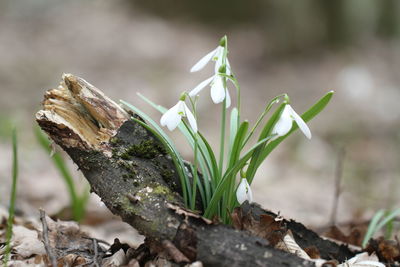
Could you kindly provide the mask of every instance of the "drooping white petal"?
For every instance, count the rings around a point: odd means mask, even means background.
[[[221,76],[220,75],[216,75],[212,83],[211,88],[211,97],[214,103],[217,104],[222,102],[225,98],[225,89],[223,85],[223,80]]]
[[[163,114],[160,120],[160,124],[163,126],[166,126],[168,119],[174,114],[178,112],[176,111],[178,108],[178,103],[172,107]]]
[[[273,139],[286,135],[290,130],[292,128],[293,118],[292,118],[290,110],[288,108],[289,104],[288,106],[287,104],[282,112],[280,117],[276,124],[275,124],[273,129],[271,132],[271,134],[276,135]]]
[[[163,126],[167,126],[170,131],[172,131],[177,127],[181,120],[182,117],[181,102],[180,100],[176,105],[171,108],[166,112],[163,115],[160,120],[160,124]]]
[[[304,121],[294,110],[290,105],[287,105],[288,108],[294,120],[297,124],[299,128],[308,139],[311,139],[312,135],[310,130],[306,123]]]
[[[185,114],[188,120],[190,125],[194,132],[197,132],[198,128],[197,127],[197,123],[194,116],[191,111],[187,106],[186,103],[184,106],[185,110]]]
[[[229,108],[231,104],[231,98],[229,92],[228,88],[227,90],[226,88],[226,108]]]
[[[217,48],[210,52],[198,61],[190,70],[190,72],[196,72],[204,68],[207,63],[212,60],[216,53],[217,52],[219,51],[219,47],[217,47]]]
[[[203,89],[209,84],[211,83],[214,78],[214,76],[211,77],[203,81],[199,84],[193,89],[189,92],[189,96],[191,97],[195,96]]]
[[[167,124],[167,128],[171,131],[173,131],[179,124],[181,122],[182,116],[181,116],[177,114],[174,114],[176,115],[172,117],[168,120]]]
[[[239,203],[240,204],[241,204],[247,200],[250,202],[254,201],[253,200],[252,192],[249,184],[248,183],[246,178],[242,178],[240,183],[237,189],[236,194],[237,199]]]

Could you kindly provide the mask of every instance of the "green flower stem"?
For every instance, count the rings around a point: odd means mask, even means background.
[[[197,190],[198,174],[198,137],[197,133],[195,133],[194,142],[195,140],[194,147],[194,168],[193,177],[192,194],[192,198],[191,209],[193,210],[195,209],[196,197]]]
[[[282,94],[275,97],[269,102],[264,110],[257,120],[255,124],[244,141],[242,145],[242,150],[247,143],[253,134],[256,129],[257,129],[259,125],[266,115],[269,112],[273,105],[279,103],[279,98],[280,98],[286,95],[287,94]]]
[[[224,99],[221,113],[222,113],[221,120],[221,126],[220,145],[219,166],[219,177],[222,177],[223,169],[224,157],[225,141],[225,137],[226,119],[226,99]]]
[[[225,141],[226,119],[226,96],[225,98],[222,107],[221,130],[220,143],[220,147],[219,170],[219,175],[220,179],[222,178],[224,165],[225,147]],[[226,66],[228,49],[228,44],[226,36],[224,36],[224,48],[222,58],[222,64],[225,68],[224,73],[221,73],[223,78],[223,86],[226,94],[227,87]],[[227,189],[223,193],[222,204],[222,208],[221,212],[223,221],[226,216],[226,204],[228,200],[228,197],[229,193]]]

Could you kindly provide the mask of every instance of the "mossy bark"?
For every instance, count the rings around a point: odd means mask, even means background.
[[[268,245],[268,241],[253,236],[246,232],[236,230],[226,225],[216,225],[183,208],[182,197],[176,192],[181,192],[178,176],[172,161],[159,141],[141,125],[130,119],[130,115],[100,91],[82,79],[70,74],[65,74],[59,88],[47,91],[43,104],[44,108],[36,114],[38,124],[56,143],[62,147],[79,167],[91,185],[91,190],[100,196],[105,205],[115,214],[134,227],[150,241],[161,244],[163,240],[170,240],[191,260],[200,260],[207,266],[310,266],[314,264],[294,255],[276,249]],[[293,231],[300,238],[310,234],[315,240],[321,240],[316,234],[305,228],[293,227]],[[256,205],[247,206],[256,218],[260,212],[265,212]],[[327,256],[332,251],[327,251]]]

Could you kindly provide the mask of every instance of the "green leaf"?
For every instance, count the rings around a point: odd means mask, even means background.
[[[371,221],[368,227],[367,232],[364,237],[364,239],[362,243],[362,246],[364,249],[368,242],[372,237],[377,230],[377,225],[379,221],[384,215],[385,211],[383,210],[379,210],[374,216]]]
[[[219,179],[219,174],[217,161],[214,153],[210,145],[204,136],[199,132],[198,135],[200,136],[202,143],[201,141],[201,146],[205,145],[205,149],[207,152],[207,159],[211,162],[209,163],[211,170],[212,168],[212,175],[211,180],[213,184],[214,188],[216,184],[216,183]]]
[[[377,230],[378,230],[384,226],[390,221],[392,220],[399,215],[400,215],[400,208],[397,209],[388,213],[385,217],[377,226]]]
[[[139,93],[137,93],[137,95],[150,105],[157,110],[162,113],[162,114],[166,112],[167,110],[166,108],[153,102],[152,101],[141,94]]]
[[[232,166],[237,160],[239,158],[242,146],[243,141],[245,138],[249,125],[248,121],[243,121],[240,126],[238,131],[237,131],[233,142],[232,149],[230,154],[229,165],[227,166]]]
[[[233,166],[238,159],[239,159],[242,146],[242,144],[246,136],[249,125],[248,121],[245,121],[241,123],[241,124],[238,131],[237,130],[236,135],[233,142],[231,153],[229,154],[229,158],[228,169]],[[224,218],[226,215],[226,211],[230,208],[228,203],[230,203],[232,198],[233,198],[235,185],[236,175],[236,173],[231,173],[233,174],[226,178],[229,180],[229,184],[227,189],[224,195],[224,205],[225,209],[223,209],[222,213],[223,219],[227,219],[228,218]]]
[[[229,180],[227,178],[231,175],[235,174],[241,169],[245,166],[246,163],[250,158],[254,150],[268,141],[271,137],[268,137],[258,142],[252,147],[250,148],[248,152],[237,161],[232,167],[227,169],[224,175],[219,181],[209,204],[204,214],[205,218],[209,218],[214,215],[217,209],[218,205],[218,203],[220,200]]]
[[[200,167],[203,180],[199,181],[204,185],[205,195],[205,203],[202,207],[206,207],[208,202],[211,198],[212,191],[210,185],[211,177],[213,172],[209,157],[208,152],[202,139],[197,138],[198,149],[200,152],[200,156],[198,153],[197,161]],[[196,142],[195,138],[195,134],[192,129],[187,123],[183,121],[181,132],[184,134],[190,146],[192,147],[193,151],[195,151],[195,146]],[[197,132],[197,136],[201,136],[199,132]]]
[[[239,122],[238,123],[239,115],[237,107],[233,108],[231,112],[230,123],[230,143],[229,141],[230,147],[230,151],[232,151],[232,147],[235,139],[238,128]]]
[[[18,142],[17,137],[16,128],[13,128],[12,133],[12,180],[11,193],[9,205],[9,213],[7,222],[6,237],[6,245],[4,253],[4,257],[3,261],[5,266],[7,266],[8,262],[11,252],[11,241],[13,233],[13,225],[15,210],[15,206],[17,190],[18,167]]]

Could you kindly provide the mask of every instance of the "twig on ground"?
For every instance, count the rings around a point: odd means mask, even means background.
[[[172,258],[175,262],[180,263],[186,262],[190,262],[190,260],[175,246],[172,242],[168,240],[165,240],[161,242],[163,247]]]
[[[91,266],[100,267],[99,263],[98,262],[98,247],[97,240],[93,238],[92,240],[93,242],[93,247],[94,251],[93,262],[91,265]]]
[[[57,260],[53,253],[53,251],[50,245],[49,241],[48,232],[48,228],[46,219],[46,215],[44,210],[40,209],[40,219],[42,223],[43,231],[42,236],[44,243],[47,255],[51,264],[53,267],[57,267]]]
[[[342,146],[339,151],[335,170],[335,187],[333,204],[332,211],[330,218],[330,225],[335,225],[337,216],[338,205],[339,199],[341,192],[341,183],[343,172],[343,163],[345,156],[345,150]]]
[[[98,244],[102,244],[100,243],[107,245],[107,246],[111,246],[111,244],[104,240],[99,239],[90,237],[82,236],[82,238],[90,240],[96,240]]]

